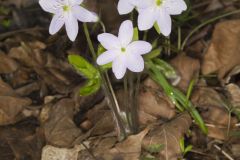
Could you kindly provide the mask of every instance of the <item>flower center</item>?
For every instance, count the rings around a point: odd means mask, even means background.
[[[126,52],[126,48],[122,47],[121,50],[121,52],[124,52],[122,53]]]
[[[71,9],[70,8],[68,5],[64,5],[63,8],[64,11],[67,12]]]
[[[155,0],[157,6],[160,6],[162,4],[163,0]]]

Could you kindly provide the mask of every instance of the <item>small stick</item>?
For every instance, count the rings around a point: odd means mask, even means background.
[[[224,156],[230,160],[234,160],[230,155],[223,150],[218,146],[215,144],[214,143],[214,147],[221,152]]]

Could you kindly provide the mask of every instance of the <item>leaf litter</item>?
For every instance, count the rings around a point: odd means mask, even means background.
[[[39,9],[35,1],[30,0],[26,1],[0,1],[3,6],[10,9],[0,16],[11,21],[9,28],[0,27],[0,131],[0,156],[2,160],[19,159],[41,159],[45,160],[52,159],[87,160],[104,159],[108,160],[117,159],[129,160],[146,159],[161,159],[172,160],[184,158],[192,160],[197,159],[239,159],[239,138],[240,134],[239,127],[240,114],[239,103],[240,90],[239,85],[239,46],[240,42],[239,17],[235,16],[232,20],[223,19],[219,22],[210,24],[189,40],[188,47],[184,53],[179,53],[171,57],[165,55],[176,71],[179,80],[175,87],[186,93],[191,81],[195,81],[190,99],[201,115],[208,128],[208,135],[203,134],[188,113],[179,113],[174,104],[158,85],[149,78],[144,78],[140,87],[139,100],[139,119],[142,130],[137,134],[131,135],[120,143],[117,139],[111,112],[102,91],[86,97],[79,96],[79,88],[85,84],[85,79],[74,70],[72,66],[68,64],[67,59],[68,55],[74,52],[90,60],[86,48],[80,48],[80,44],[84,43],[84,37],[80,35],[77,41],[72,44],[67,41],[64,34],[60,33],[51,37],[47,36],[46,24],[49,20]],[[93,10],[106,15],[104,21],[110,32],[115,33],[121,21],[115,9],[115,2],[110,1],[104,2],[89,1],[85,4]],[[220,10],[233,10],[240,6],[233,1],[225,2],[217,0],[211,0],[205,3],[195,0],[197,12],[205,8],[200,17],[205,14],[212,15]],[[193,145],[192,150],[185,155],[181,151],[180,142],[183,137],[186,145]],[[121,100],[123,94],[118,81],[114,86]],[[190,29],[189,26],[183,26],[183,33]],[[195,21],[202,21],[201,17]],[[30,23],[30,19],[36,19]]]

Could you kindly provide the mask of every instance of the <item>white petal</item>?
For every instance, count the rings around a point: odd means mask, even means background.
[[[101,43],[104,48],[108,50],[115,49],[120,49],[121,47],[120,41],[119,40],[115,35],[107,33],[103,33],[99,35],[98,34],[98,38],[97,36],[99,42]]]
[[[134,5],[128,0],[119,0],[117,8],[120,15],[127,14],[129,13],[134,9]]]
[[[169,36],[171,32],[171,30],[172,24],[170,15],[168,14],[164,8],[163,8],[159,10],[159,14],[158,14],[159,16],[157,20],[157,22],[159,26],[161,33],[165,36]]]
[[[61,29],[64,24],[64,16],[59,14],[58,15],[54,15],[52,20],[50,24],[49,31],[50,34],[52,35],[56,33]]]
[[[135,54],[131,54],[131,53],[127,55],[127,68],[133,72],[142,72],[144,69],[144,61],[141,55]]]
[[[128,51],[129,49],[129,52],[133,54],[137,54],[142,55],[148,53],[152,50],[152,45],[149,43],[145,41],[135,41],[131,43],[127,48]]]
[[[82,0],[69,0],[70,4],[73,5],[79,5],[84,1]]]
[[[62,10],[62,8],[59,2],[55,0],[40,0],[39,3],[43,10],[47,12],[53,13],[57,13],[57,11]]]
[[[83,22],[94,22],[98,21],[98,16],[93,12],[91,12],[84,8],[80,6],[76,5],[72,7],[72,10],[73,14],[75,17],[76,18],[80,21]]]
[[[97,63],[98,65],[102,65],[107,64],[113,61],[119,54],[117,51],[111,50],[109,50],[105,52],[100,55],[97,59]]]
[[[113,61],[112,68],[114,74],[117,79],[122,79],[124,76],[126,72],[127,67],[126,66],[126,58],[125,56],[127,55],[121,55],[119,56]]]
[[[140,12],[139,10],[138,23],[139,30],[147,30],[151,28],[152,28],[156,20],[156,14],[155,9],[154,9],[150,7],[151,8],[141,10]]]
[[[187,6],[185,2],[183,1],[185,0],[167,0],[166,2],[165,0],[164,6],[169,14],[172,15],[178,15],[180,14],[187,9]]]
[[[65,15],[64,19],[65,17],[65,25],[67,33],[68,36],[71,41],[75,41],[76,38],[78,33],[78,23],[77,19],[73,16],[71,12],[69,12]]]
[[[133,35],[133,26],[132,21],[128,20],[127,20],[123,22],[122,23],[120,27],[118,37],[123,47],[125,47],[132,41]]]

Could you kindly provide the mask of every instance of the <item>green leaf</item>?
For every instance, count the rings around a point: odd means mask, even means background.
[[[87,96],[92,94],[96,92],[100,89],[101,85],[101,81],[100,78],[96,78],[98,79],[92,79],[87,82],[83,87],[81,87],[79,92],[81,96]]]
[[[184,154],[185,154],[192,150],[193,146],[192,145],[188,145],[185,149]]]
[[[146,60],[150,60],[157,57],[161,54],[162,50],[162,47],[158,47],[160,48],[155,49],[149,53],[144,55],[144,59]]]
[[[169,79],[177,79],[179,77],[176,72],[174,68],[168,63],[161,59],[157,58],[153,60],[154,63],[159,70],[160,71]]]
[[[133,41],[135,41],[139,40],[139,36],[138,29],[137,27],[134,28]]]
[[[85,59],[82,57],[78,55],[69,55],[68,58],[69,61],[78,72],[84,76],[89,79],[94,79],[97,75],[99,78],[99,73],[97,69]]]
[[[154,24],[154,27],[158,34],[161,34],[161,31],[159,26],[156,21]]]
[[[183,136],[180,140],[180,143],[179,141],[181,152],[184,153],[185,151],[185,144]]]

